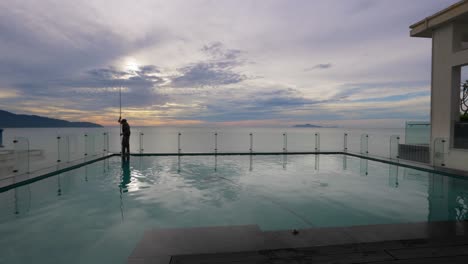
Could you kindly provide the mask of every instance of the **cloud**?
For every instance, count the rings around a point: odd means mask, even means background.
[[[195,63],[189,65],[178,69],[180,75],[171,79],[170,85],[173,87],[191,87],[214,86],[219,86],[239,83],[249,78],[245,75],[235,71],[235,67],[242,65],[243,63],[240,57],[242,53],[240,50],[232,49],[228,49],[220,42],[216,42],[203,46],[202,51],[209,56],[208,60]]]
[[[328,63],[324,64],[318,64],[312,67],[304,69],[304,71],[311,71],[319,69],[319,70],[328,69],[332,67],[332,64],[331,63]]]
[[[56,117],[81,118],[87,115],[101,121],[107,118],[115,123],[114,116],[118,111],[118,88],[123,86],[124,106],[130,115],[141,124],[159,123],[196,124],[215,122],[238,124],[249,124],[254,119],[260,124],[289,124],[296,121],[312,122],[317,119],[326,122],[348,119],[386,120],[427,116],[429,112],[427,101],[430,84],[431,40],[407,37],[409,25],[451,4],[457,0],[424,0],[424,6],[418,1],[393,0],[317,1],[298,0],[293,3],[277,0],[252,2],[246,1],[163,1],[142,1],[137,5],[132,2],[118,0],[111,6],[105,1],[34,1],[0,1],[0,108],[25,113],[39,113]],[[131,57],[135,60],[131,67],[125,67],[124,60]],[[152,13],[158,9],[157,17]],[[399,102],[413,102],[404,105]]]

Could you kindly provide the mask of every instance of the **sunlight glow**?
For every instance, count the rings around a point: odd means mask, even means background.
[[[139,63],[133,58],[127,58],[124,62],[124,70],[129,71],[130,71],[134,72],[139,70]]]

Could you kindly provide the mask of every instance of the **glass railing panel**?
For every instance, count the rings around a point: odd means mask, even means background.
[[[143,133],[143,145],[144,153],[178,153],[178,131],[176,130],[170,131],[166,130],[160,131],[159,129],[149,128],[142,128],[138,130],[132,130],[132,134],[130,140],[130,151],[133,153],[138,153],[140,148],[140,138],[139,133]],[[117,149],[117,151],[112,151],[115,153],[120,153],[120,147],[121,145],[120,136],[115,140],[117,147],[111,147],[111,149]],[[183,150],[184,133],[181,132],[181,140],[182,148]]]
[[[368,134],[368,154],[371,156],[381,157],[385,158],[389,158],[390,156],[389,147],[391,135],[389,135],[385,133],[379,134],[374,133],[372,134]]]
[[[369,153],[368,150],[368,141],[369,137],[368,134],[362,134],[360,140],[360,153],[364,155],[367,155]]]
[[[286,132],[287,140],[287,150],[290,152],[314,152],[315,150],[315,132],[312,130],[305,128],[307,129],[303,129],[299,130],[299,129],[292,131],[288,131]]]
[[[103,143],[102,150],[103,154],[107,155],[109,152],[109,143],[110,145],[109,136],[109,132],[103,132]]]
[[[394,160],[398,160],[399,158],[399,148],[400,136],[398,135],[394,135],[390,137],[389,151],[390,159]]]
[[[68,139],[69,148],[70,154],[70,161],[73,161],[81,159],[84,157],[85,149],[85,141],[83,135],[79,134],[69,134],[71,135],[66,135]]]
[[[249,152],[252,142],[252,152],[258,151],[256,149],[256,140],[258,139],[258,135],[253,132],[244,131],[240,132],[222,131],[218,131],[218,152],[229,153]],[[252,136],[249,135],[252,133]]]
[[[101,134],[103,133],[94,133],[94,156],[102,155],[104,147],[104,136]]]
[[[341,152],[343,151],[344,141],[344,134],[340,131],[336,131],[330,130],[332,131],[321,131],[320,134],[320,151],[327,152]]]
[[[283,134],[288,133],[284,132],[274,131],[275,132],[260,130],[262,131],[253,131],[254,141],[254,152],[283,152],[284,138]]]
[[[181,153],[214,153],[214,143],[215,139],[214,132],[196,131],[192,131],[190,132],[180,132],[180,145]]]
[[[430,134],[431,126],[429,122],[425,122],[409,121],[411,122],[406,122],[405,131],[405,144],[416,145],[429,145],[430,141]]]
[[[343,146],[342,148],[343,152],[348,152],[349,149],[348,144],[348,140],[349,136],[348,133],[344,133],[343,136]]]
[[[144,153],[144,145],[145,141],[144,132],[140,131],[139,133],[138,131],[138,137],[139,141],[138,148],[136,152],[141,154]]]
[[[67,135],[61,135],[57,136],[57,163],[66,163],[70,162],[70,143],[69,136]]]
[[[434,141],[434,147],[433,160],[434,166],[441,166],[441,167],[445,166],[445,161],[446,147],[446,140],[442,138],[436,138]]]
[[[120,133],[118,129],[113,129],[113,130],[108,132],[109,144],[109,152],[114,153],[120,153],[121,149],[121,138]],[[132,152],[132,142],[130,142],[130,149]],[[132,134],[131,139],[133,136]]]
[[[0,147],[0,179],[5,178],[12,175],[13,173],[14,159],[13,144],[14,136],[13,138],[14,132],[13,134],[11,129],[4,129],[3,136],[3,147]]]
[[[13,140],[14,146],[13,152],[14,154],[14,162],[13,171],[14,175],[19,175],[27,173],[31,172],[30,171],[30,153],[31,151],[29,142],[28,138],[22,137],[18,137]]]
[[[85,133],[84,136],[85,145],[85,149],[84,156],[88,158],[96,155],[96,138],[94,134]]]
[[[348,131],[347,136],[347,140],[348,152],[353,153],[360,153],[361,149],[361,135],[357,133],[349,133]]]
[[[320,152],[321,150],[321,142],[320,133],[316,132],[315,134],[314,132],[315,144],[314,151],[316,152]]]
[[[50,133],[50,130],[46,129],[35,129],[35,135],[27,138],[31,139],[29,143],[30,145],[30,171],[36,171],[45,168],[55,166],[57,163],[58,150],[57,145],[57,141],[55,133]]]

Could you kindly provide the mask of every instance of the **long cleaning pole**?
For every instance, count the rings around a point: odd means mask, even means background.
[[[121,90],[121,85],[119,88],[119,104],[120,108],[119,117],[123,116],[122,115],[122,105]]]
[[[119,133],[120,135],[120,142],[122,142],[122,123],[120,122],[122,115],[122,105],[121,90],[121,86],[119,86],[119,121],[120,127],[119,125],[120,129]],[[123,157],[123,150],[121,147],[121,154]]]

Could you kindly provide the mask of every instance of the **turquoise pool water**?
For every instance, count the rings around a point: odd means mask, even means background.
[[[263,230],[397,223],[451,220],[459,221],[468,219],[468,181],[341,155],[280,155],[276,156],[224,156],[144,157],[131,157],[129,162],[124,162],[118,157],[99,162],[28,185],[0,193],[0,263],[124,263],[146,229],[155,228],[257,224]]]

